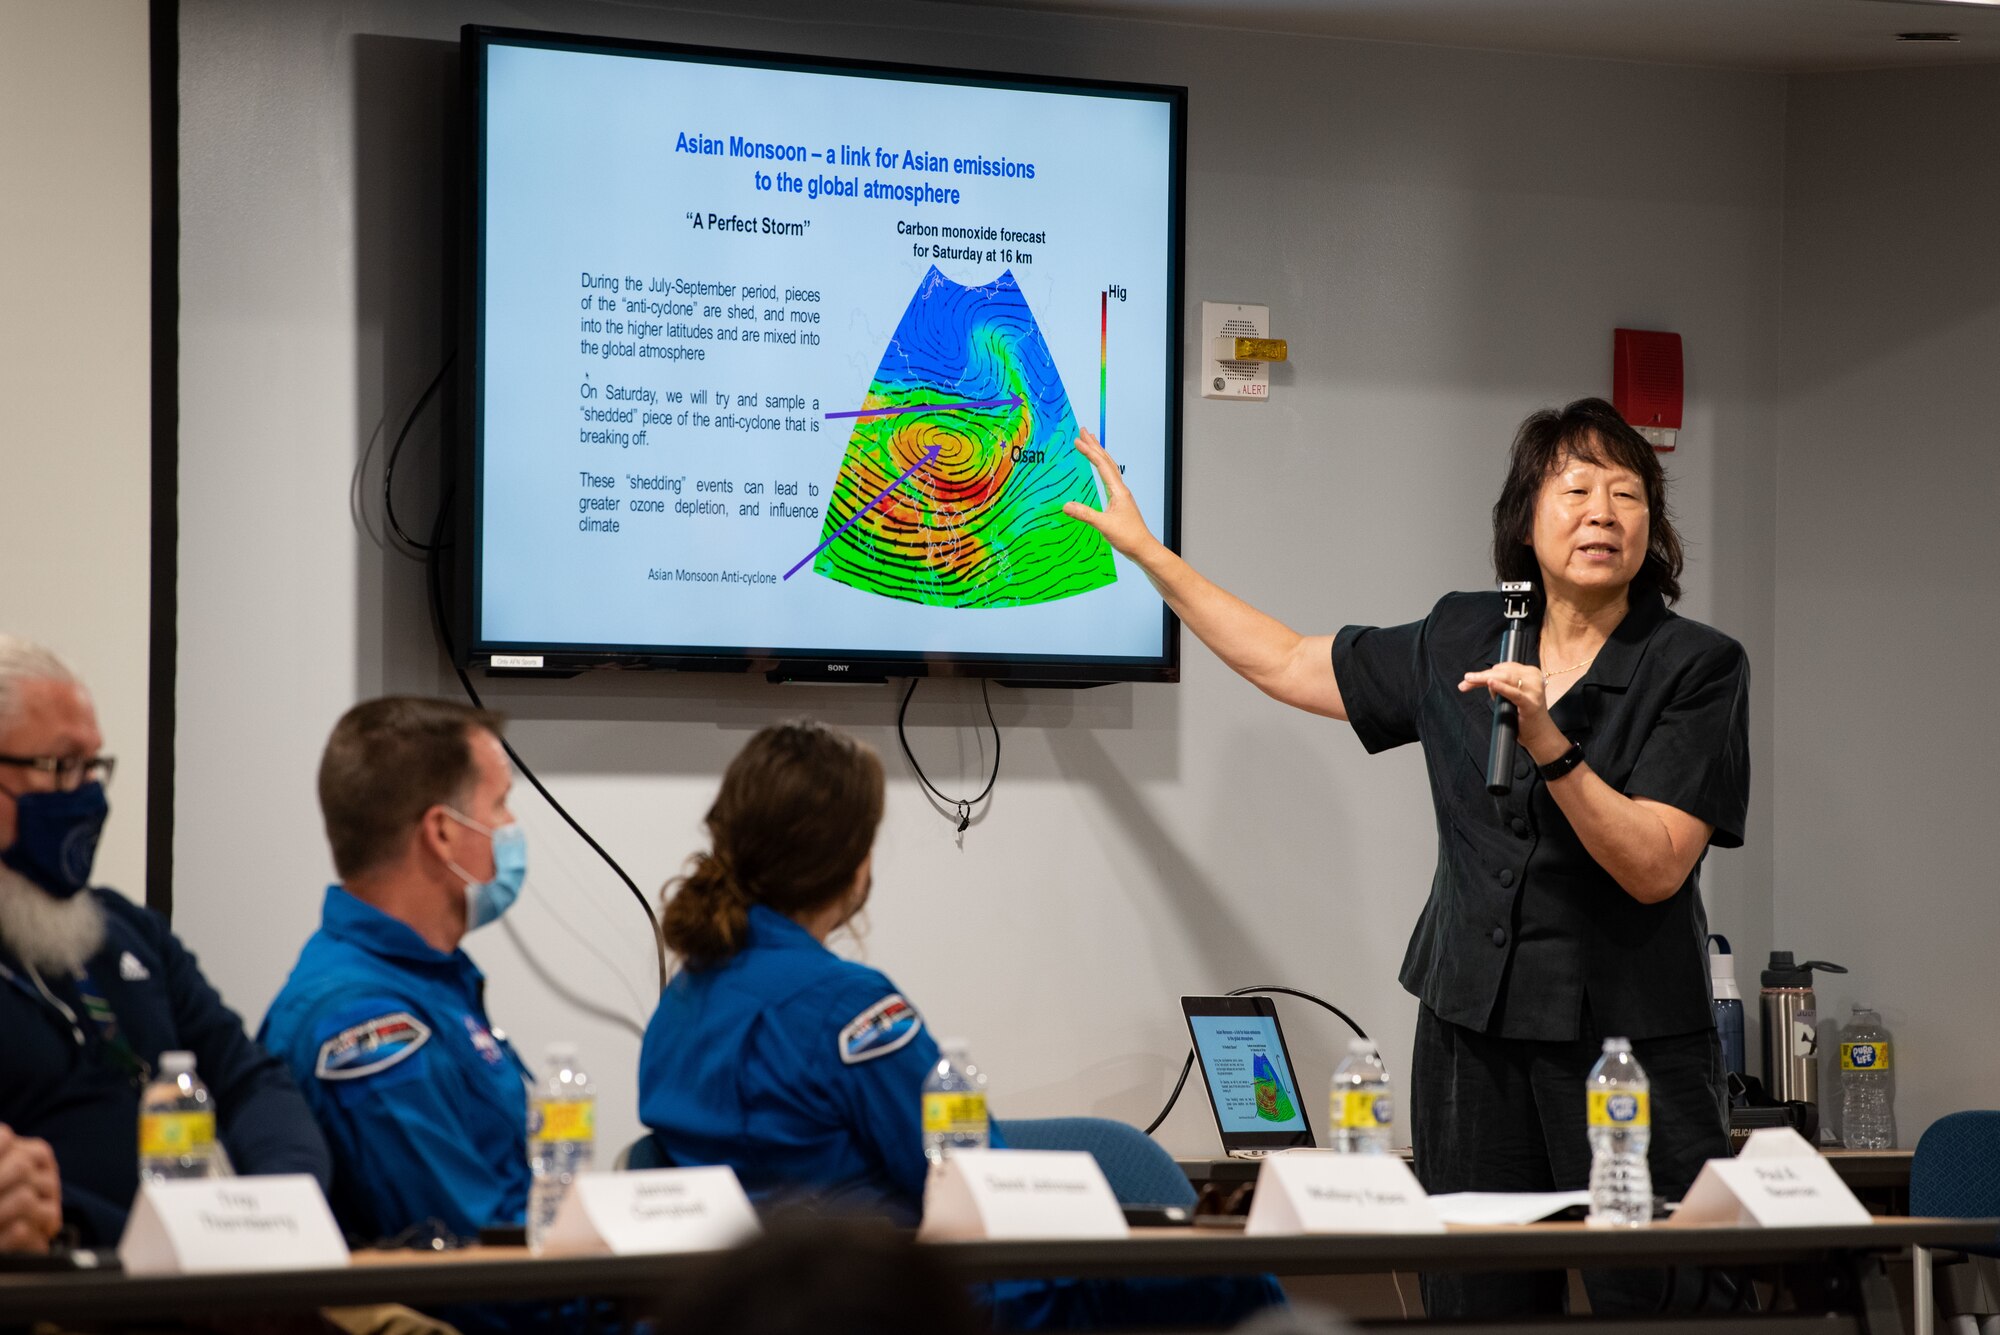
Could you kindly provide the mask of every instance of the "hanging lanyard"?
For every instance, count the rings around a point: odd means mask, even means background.
[[[78,969],[74,979],[87,1013],[115,1064],[140,1086],[150,1081],[151,1068],[133,1049],[120,1030],[115,1012],[99,986],[84,970]]]
[[[74,978],[88,1017],[113,1063],[136,1085],[143,1087],[151,1078],[151,1067],[131,1046],[120,1031],[115,1012],[99,986],[80,968]],[[0,976],[27,994],[57,1011],[69,1025],[74,1040],[80,1047],[87,1046],[75,1012],[49,990],[38,971],[28,966],[29,979],[24,979],[6,964],[0,964]]]

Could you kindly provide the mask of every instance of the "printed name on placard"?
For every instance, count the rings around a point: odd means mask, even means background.
[[[299,1219],[290,1212],[276,1212],[263,1210],[255,1196],[225,1190],[216,1192],[214,1203],[216,1208],[199,1210],[196,1217],[204,1228],[217,1233],[265,1233],[276,1231],[296,1236],[299,1231]]]
[[[1081,1180],[1013,1177],[987,1173],[982,1176],[988,1189],[997,1192],[1058,1192],[1084,1194],[1088,1192],[1091,1184]]]
[[[1307,1182],[1303,1188],[1305,1195],[1313,1201],[1359,1208],[1408,1205],[1413,1198],[1409,1193],[1398,1191],[1383,1191],[1371,1189],[1344,1189]]]
[[[1753,1174],[1758,1183],[1767,1194],[1776,1199],[1814,1197],[1820,1195],[1819,1186],[1806,1180],[1800,1173],[1787,1166],[1758,1164],[1752,1164]]]
[[[640,1183],[634,1186],[630,1199],[629,1209],[632,1216],[639,1219],[667,1219],[703,1216],[710,1212],[707,1198],[694,1196],[681,1182]]]

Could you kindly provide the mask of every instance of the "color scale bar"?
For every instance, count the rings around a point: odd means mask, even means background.
[[[1098,437],[1101,448],[1105,445],[1105,409],[1108,355],[1108,290],[1101,294],[1100,327],[1100,372],[1099,395],[1100,419]]]

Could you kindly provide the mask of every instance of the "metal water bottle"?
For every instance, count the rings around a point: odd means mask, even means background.
[[[1817,1003],[1812,984],[1812,971],[1846,973],[1845,967],[1822,961],[1795,963],[1791,951],[1772,951],[1768,967],[1761,973],[1761,1010],[1764,1084],[1771,1098],[1780,1103],[1797,1100],[1818,1105]]]

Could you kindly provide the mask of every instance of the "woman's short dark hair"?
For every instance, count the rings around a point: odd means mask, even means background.
[[[1573,401],[1561,410],[1543,409],[1525,419],[1514,440],[1507,477],[1493,511],[1493,562],[1500,581],[1535,581],[1540,597],[1540,571],[1532,543],[1535,509],[1544,481],[1571,460],[1629,470],[1643,481],[1649,513],[1649,548],[1633,586],[1655,589],[1670,603],[1682,596],[1679,578],[1684,566],[1683,548],[1667,503],[1664,471],[1650,444],[1608,403],[1595,397]]]
[[[808,719],[769,725],[754,735],[729,765],[706,819],[712,850],[694,855],[689,871],[667,883],[661,923],[664,942],[692,968],[707,968],[733,956],[746,942],[749,907],[759,903],[787,917],[818,910],[846,892],[873,845],[884,806],[884,773],[874,750],[845,733]]]

